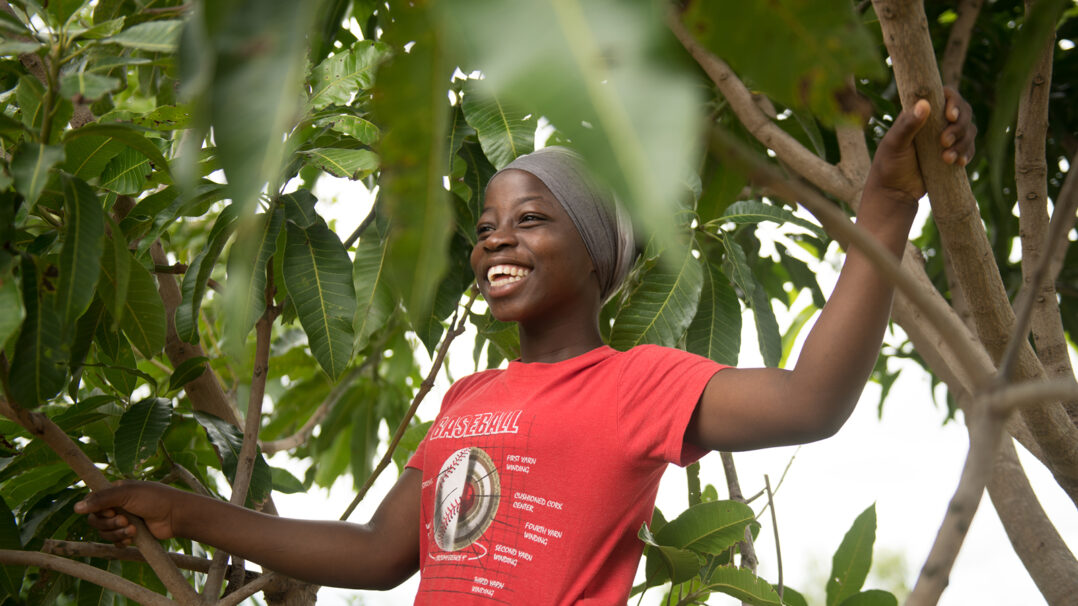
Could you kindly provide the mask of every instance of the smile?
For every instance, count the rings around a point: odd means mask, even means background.
[[[503,264],[490,267],[487,272],[487,279],[491,287],[495,287],[507,285],[521,280],[529,274],[531,270],[520,266]]]

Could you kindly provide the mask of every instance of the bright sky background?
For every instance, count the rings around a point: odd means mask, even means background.
[[[946,412],[931,402],[929,376],[910,362],[896,382],[884,408],[882,420],[876,418],[880,386],[870,383],[852,417],[835,437],[798,448],[776,448],[735,455],[743,492],[749,496],[764,488],[763,474],[769,475],[773,489],[794,456],[787,477],[775,497],[785,582],[806,595],[811,604],[821,603],[832,555],[855,517],[875,502],[878,527],[873,561],[898,559],[905,564],[905,585],[911,589],[930,548],[958,480],[968,447],[968,436],[962,421],[941,425]],[[944,606],[987,605],[1035,606],[1045,603],[1010,546],[997,515],[985,493],[940,604]],[[1078,549],[1078,511],[1042,466],[1019,446],[1020,456],[1041,503],[1072,550]],[[370,203],[352,182],[323,177],[316,189],[321,215],[335,221],[336,232],[345,238],[366,214]],[[343,478],[329,491],[314,489],[307,494],[273,496],[282,516],[335,520],[355,495],[351,478]],[[318,604],[329,606],[349,604],[404,605],[413,603],[419,576],[388,592],[363,592],[322,588]],[[685,473],[672,466],[664,477],[657,505],[670,519],[687,507]],[[773,529],[768,511],[760,518],[763,525],[756,547],[761,562],[759,572],[770,583],[778,580]],[[473,372],[471,336],[467,332],[454,343],[448,358],[452,375],[457,378]],[[354,522],[365,522],[396,478],[391,465],[351,518]],[[702,460],[701,482],[715,485],[722,499],[728,495],[718,453],[710,454]],[[745,317],[740,366],[761,366],[751,316]],[[433,420],[448,382],[443,372],[417,414],[422,420]],[[816,269],[824,293],[830,292],[841,257],[833,255]],[[660,604],[661,589],[650,589],[643,604]],[[710,604],[739,604],[727,596],[713,596]],[[287,457],[278,453],[270,464],[289,467]],[[865,588],[894,588],[890,585],[875,583],[871,574]],[[418,346],[416,356],[429,368],[424,348]],[[764,509],[762,499],[751,504],[758,513]],[[903,339],[888,334],[888,340],[897,343]],[[787,324],[780,314],[780,326]]]

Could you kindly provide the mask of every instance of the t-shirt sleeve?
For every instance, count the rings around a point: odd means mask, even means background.
[[[628,351],[626,361],[620,370],[618,385],[618,426],[619,436],[627,455],[636,461],[642,459],[675,463],[682,466],[688,465],[703,456],[707,451],[684,441],[685,431],[705,386],[715,373],[727,367],[704,357],[675,349],[649,345],[644,345]]]

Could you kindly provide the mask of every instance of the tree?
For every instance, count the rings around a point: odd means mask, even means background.
[[[940,535],[908,603],[935,603],[985,486],[1022,561],[1049,603],[1062,604],[1078,592],[1078,563],[1039,506],[1014,456],[1013,438],[1032,451],[1078,503],[1078,391],[1067,355],[1075,328],[1074,249],[1068,245],[1078,199],[1073,171],[1078,117],[1067,100],[1075,78],[1073,5],[1059,0],[962,2],[955,8],[893,0],[866,3],[578,3],[562,1],[403,3],[327,0],[316,9],[286,0],[37,2],[0,0],[0,108],[0,326],[3,432],[0,472],[0,598],[12,604],[122,597],[149,604],[239,601],[262,589],[272,603],[310,602],[316,590],[272,574],[248,575],[242,562],[174,540],[165,549],[142,531],[136,552],[91,543],[94,535],[70,507],[82,494],[123,476],[155,479],[229,497],[232,502],[273,512],[271,490],[298,491],[351,472],[363,497],[374,476],[415,447],[427,427],[413,413],[439,371],[446,348],[468,323],[477,328],[476,367],[515,357],[514,330],[477,310],[465,258],[486,179],[533,146],[537,123],[551,124],[550,140],[577,146],[647,229],[647,245],[626,286],[603,312],[615,348],[650,342],[680,347],[736,364],[742,309],[751,310],[765,362],[778,365],[804,321],[780,329],[773,310],[806,288],[820,307],[824,296],[800,256],[821,256],[831,240],[866,248],[900,288],[893,317],[913,343],[880,357],[879,378],[890,381],[889,357],[913,357],[943,382],[971,432],[970,457]],[[900,264],[877,253],[851,224],[873,147],[897,109],[923,96],[941,108],[940,74],[973,102],[986,142],[968,169],[925,173],[934,218]],[[797,603],[797,593],[755,578],[752,511],[745,506],[729,454],[728,501],[690,481],[692,507],[667,524],[660,514],[640,535],[648,545],[648,585],[671,582],[685,604],[722,590],[750,603]],[[324,174],[356,180],[377,193],[371,216],[343,240],[317,212],[313,186]],[[872,555],[853,548],[875,531],[874,511],[857,519],[835,560],[850,563],[827,601],[888,599],[860,589]],[[761,254],[755,227],[761,220],[784,223],[801,252],[778,246],[777,258]],[[311,466],[302,480],[265,464],[262,451],[288,450]],[[918,141],[919,154],[938,154],[939,116]],[[374,461],[381,423],[396,429],[386,457]],[[708,544],[686,544],[678,529],[690,525],[707,529]],[[428,369],[414,362],[412,334],[435,360]],[[782,205],[797,202],[816,215],[812,223]],[[202,596],[179,568],[197,571]]]

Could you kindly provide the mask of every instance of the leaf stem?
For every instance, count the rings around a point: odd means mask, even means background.
[[[770,510],[776,548],[777,570],[778,583],[777,584],[777,592],[780,598],[783,596],[783,570],[780,540],[777,525],[777,515],[775,509],[773,495],[768,474],[764,474],[765,487],[768,500],[768,507]]]

